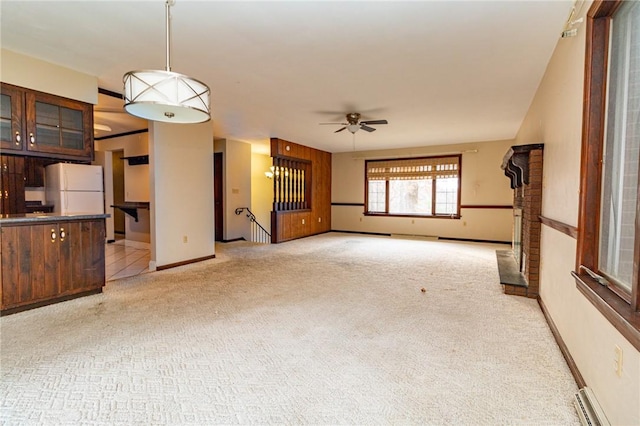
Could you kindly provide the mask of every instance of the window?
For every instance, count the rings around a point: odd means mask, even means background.
[[[365,165],[366,175],[366,214],[377,215],[414,216],[460,218],[460,171],[461,155],[455,156],[366,161]]]
[[[640,2],[628,1],[595,2],[587,15],[587,50],[586,61],[580,208],[576,276],[579,288],[632,343],[640,350],[640,320],[637,314],[640,306],[639,282],[640,248],[640,218],[635,216],[638,209],[638,167],[640,160]]]

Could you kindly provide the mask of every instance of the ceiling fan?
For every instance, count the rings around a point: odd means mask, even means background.
[[[355,113],[347,113],[346,118],[347,122],[337,123],[319,123],[322,125],[336,125],[336,124],[344,126],[333,133],[337,133],[346,129],[354,135],[360,128],[368,132],[372,132],[377,129],[369,126],[373,125],[377,125],[388,124],[388,120],[373,120],[359,121],[361,114],[353,112]]]

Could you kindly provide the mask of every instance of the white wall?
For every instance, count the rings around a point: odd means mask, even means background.
[[[364,203],[365,175],[364,165],[366,159],[394,158],[412,156],[426,156],[462,153],[461,174],[461,205],[513,205],[513,194],[508,181],[500,167],[503,156],[514,142],[508,140],[437,146],[418,148],[332,154],[332,203]],[[512,222],[512,209],[461,209],[461,219],[387,217],[363,216],[363,206],[332,206],[332,230],[406,234],[511,242]]]
[[[150,122],[149,144],[150,148],[151,256],[151,269],[158,267],[215,255],[214,236],[213,147],[213,125],[211,121],[206,123],[185,125]]]
[[[254,213],[259,224],[269,232],[271,232],[271,214],[273,199],[273,180],[266,177],[265,173],[272,165],[272,158],[268,155],[256,153],[252,153],[251,160],[251,210]]]
[[[0,65],[0,80],[7,83],[93,104],[97,104],[98,98],[98,81],[97,77],[86,74],[14,52],[1,48],[0,53],[1,58]]]
[[[541,240],[540,296],[587,385],[593,390],[612,425],[640,425],[640,354],[596,309],[578,290],[570,273],[575,267],[576,240],[553,229],[543,226]],[[543,80],[516,138],[518,144],[544,142],[543,216],[577,227],[581,147],[585,46],[585,29],[583,24],[574,38],[559,39]],[[623,375],[619,378],[614,370],[614,349],[616,345],[623,349]],[[590,8],[588,4],[582,7],[582,16]]]
[[[223,187],[224,221],[224,231],[223,240],[232,240],[243,238],[249,241],[251,236],[250,231],[250,223],[245,214],[235,215],[235,209],[239,207],[251,207],[251,145],[240,141],[220,139],[215,141],[215,152],[223,152],[224,183]]]
[[[112,216],[106,220],[107,232],[107,240],[114,240],[113,212],[114,208],[110,207],[113,203],[113,180],[111,151],[123,151],[125,157],[149,154],[149,137],[147,132],[137,134],[95,141],[96,163],[103,165],[105,180],[105,212]],[[125,202],[150,202],[150,165],[130,165],[125,160],[124,167]],[[150,234],[150,218],[149,211],[140,209],[137,223],[130,215],[125,215],[125,238],[129,240],[149,243],[151,239]],[[103,155],[108,151],[109,155]]]
[[[113,178],[109,178],[113,176],[113,165],[111,152],[105,151],[94,151],[94,160],[91,164],[101,165],[103,169],[103,180],[105,207],[105,213],[111,215],[105,220],[106,230],[106,234],[105,238],[107,242],[111,242],[115,241],[114,220],[114,208],[110,207],[113,203],[114,192],[113,187]]]

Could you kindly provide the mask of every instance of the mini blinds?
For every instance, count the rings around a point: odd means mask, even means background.
[[[419,158],[387,160],[375,161],[367,161],[367,180],[371,181],[380,180],[401,180],[434,179],[453,178],[458,177],[460,156],[453,156],[449,157],[441,157]]]

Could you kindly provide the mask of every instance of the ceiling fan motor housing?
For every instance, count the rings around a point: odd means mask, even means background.
[[[347,113],[346,116],[347,120],[350,125],[357,125],[360,119],[360,116],[362,116],[358,113]]]

